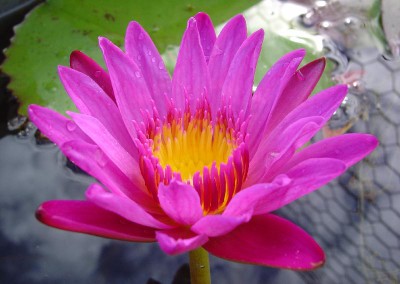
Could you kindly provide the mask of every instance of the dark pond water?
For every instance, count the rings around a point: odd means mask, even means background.
[[[327,262],[324,267],[314,272],[303,273],[265,268],[228,262],[217,258],[211,258],[211,266],[214,283],[398,283],[400,279],[400,114],[400,62],[388,61],[374,45],[347,48],[345,54],[332,49],[330,54],[339,64],[340,69],[335,75],[337,79],[353,85],[348,98],[331,122],[329,131],[346,128],[350,132],[368,132],[378,136],[381,145],[370,157],[324,188],[284,208],[279,213],[298,224],[316,238],[327,254]],[[162,283],[172,283],[175,272],[188,261],[185,255],[171,257],[164,254],[156,244],[139,244],[110,240],[62,231],[47,227],[39,223],[33,216],[37,206],[45,200],[58,199],[82,199],[86,188],[93,180],[70,164],[54,145],[35,138],[35,128],[28,123],[18,130],[21,121],[10,119],[15,116],[16,102],[5,89],[6,78],[3,74],[0,80],[1,111],[0,132],[0,283],[156,283],[151,278]],[[183,274],[173,283],[187,283]],[[8,41],[2,38],[3,47]]]

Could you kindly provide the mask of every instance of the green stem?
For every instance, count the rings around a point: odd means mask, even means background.
[[[202,248],[201,247],[197,249],[189,252],[191,284],[211,284],[210,270],[208,252]]]

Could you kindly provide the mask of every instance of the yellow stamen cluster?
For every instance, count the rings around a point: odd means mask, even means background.
[[[187,181],[191,181],[195,173],[199,171],[202,172],[204,167],[211,167],[214,162],[219,170],[220,163],[226,163],[229,157],[236,146],[231,131],[222,124],[217,124],[213,127],[207,118],[194,118],[183,123],[175,122],[169,123],[164,125],[161,132],[154,137],[153,151],[153,155],[159,159],[160,164],[164,169],[168,164],[174,172],[180,173],[182,180]]]

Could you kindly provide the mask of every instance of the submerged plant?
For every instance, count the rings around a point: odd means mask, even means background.
[[[104,37],[99,40],[108,72],[80,51],[71,54],[71,68],[59,66],[59,75],[64,86],[80,113],[68,112],[69,119],[52,110],[35,105],[29,107],[29,117],[45,135],[55,142],[69,159],[100,182],[90,186],[86,192],[86,201],[56,200],[43,203],[37,211],[38,219],[48,225],[62,229],[105,237],[138,242],[158,242],[162,250],[168,254],[191,253],[191,273],[194,280],[209,277],[195,271],[196,261],[206,259],[206,252],[230,260],[289,269],[304,270],[317,268],[324,263],[325,257],[322,249],[304,230],[271,212],[323,186],[370,153],[377,145],[376,137],[366,134],[347,134],[323,140],[309,146],[303,147],[328,120],[341,103],[348,91],[345,85],[334,86],[308,98],[325,68],[325,59],[318,59],[298,69],[306,51],[301,49],[288,53],[278,61],[264,77],[253,94],[252,90],[255,70],[263,39],[263,31],[259,30],[247,37],[246,23],[242,15],[231,18],[217,38],[209,16],[201,12],[189,20],[181,44],[172,80],[157,50],[149,36],[137,22],[131,22],[127,29],[124,52]]]

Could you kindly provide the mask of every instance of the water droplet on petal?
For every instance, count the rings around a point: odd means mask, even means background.
[[[161,60],[158,64],[158,68],[161,70],[165,69],[164,68],[164,64]]]
[[[154,57],[152,57],[151,60],[154,64],[156,62],[156,58]]]
[[[296,73],[297,78],[301,81],[304,81],[305,79],[304,75],[302,74],[300,70]]]
[[[100,167],[104,167],[105,166],[107,162],[105,157],[103,151],[99,149],[97,149],[95,153],[95,160],[98,164]]]
[[[141,75],[139,71],[135,71],[135,75],[137,78],[141,78]]]
[[[223,50],[221,49],[217,46],[215,46],[215,48],[216,54],[214,55],[219,55],[223,54]]]
[[[145,39],[144,38],[144,34],[142,31],[139,35],[138,39],[141,40]]]
[[[77,127],[77,125],[72,121],[68,121],[66,124],[66,126],[67,130],[71,132],[75,130]]]
[[[140,61],[142,57],[140,56],[142,55],[137,55],[137,60],[139,60]]]
[[[99,70],[97,71],[95,71],[94,75],[96,78],[100,77],[101,73],[101,71]]]

